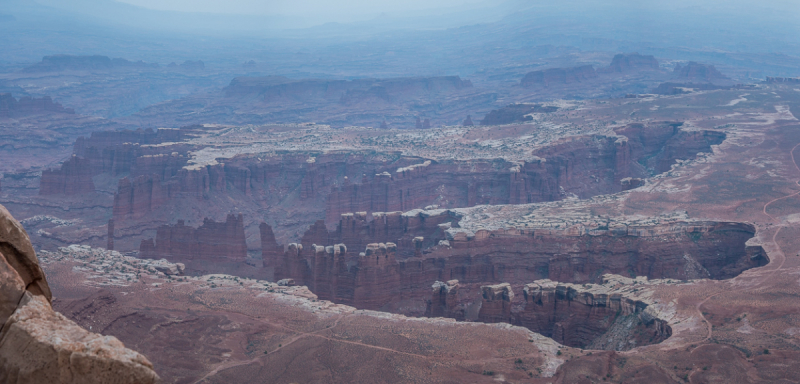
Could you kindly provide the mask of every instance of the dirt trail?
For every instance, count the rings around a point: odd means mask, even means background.
[[[349,314],[343,314],[337,318],[332,326],[311,332],[303,332],[284,325],[266,321],[263,319],[252,317],[252,318],[275,327],[280,328],[296,333],[288,342],[281,343],[279,347],[263,355],[260,355],[250,360],[238,361],[234,361],[220,364],[204,376],[194,383],[202,383],[221,371],[226,369],[258,362],[278,352],[282,349],[301,339],[308,337],[316,337],[325,339],[334,342],[339,342],[374,349],[421,358],[427,358],[430,356],[421,355],[358,342],[339,339],[318,334],[321,332],[331,330],[337,326],[342,319]]]
[[[769,273],[760,278],[758,285],[762,285],[770,281],[773,275],[778,271],[782,269],[786,259],[785,253],[777,242],[777,235],[787,226],[781,222],[773,235],[771,241],[775,247],[775,251],[771,255],[769,264],[765,267],[778,263],[777,268],[773,268]],[[723,293],[727,293],[739,291],[747,289],[752,291],[753,287],[744,287],[732,290],[724,290],[711,294],[697,304],[696,309],[700,318],[707,324],[707,335],[703,341],[707,341],[712,337],[713,331],[712,325],[704,316],[701,308],[708,300]],[[764,205],[762,212],[775,223],[778,220],[767,212],[767,207],[771,204],[777,201],[795,196],[800,195],[800,190],[798,192],[785,196],[771,200]],[[800,142],[790,150],[792,163],[800,174],[800,167],[795,160],[794,151],[800,146]],[[795,183],[800,186],[800,179]]]

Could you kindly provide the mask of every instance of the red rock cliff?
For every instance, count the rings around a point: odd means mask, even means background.
[[[300,284],[306,285],[322,298],[369,309],[398,310],[401,302],[422,306],[430,297],[430,286],[437,281],[458,280],[460,286],[468,288],[498,282],[517,284],[544,278],[565,282],[596,282],[608,273],[661,278],[687,279],[702,278],[724,279],[736,276],[744,270],[766,264],[767,260],[761,247],[745,245],[755,232],[752,226],[736,223],[699,222],[643,227],[622,227],[591,229],[568,228],[564,230],[527,232],[515,230],[481,231],[472,235],[461,231],[447,232],[446,246],[434,241],[422,252],[416,252],[415,240],[425,236],[418,236],[411,240],[406,254],[412,253],[417,256],[398,259],[398,247],[392,243],[390,257],[373,259],[365,256],[377,252],[374,244],[368,244],[363,256],[342,253],[335,259],[333,250],[329,251],[324,262],[319,258],[327,248],[316,244],[311,246],[291,245],[288,251],[276,261],[275,279],[293,278]],[[442,226],[425,227],[432,239]],[[421,220],[420,215],[408,217],[407,228],[414,228],[412,221]],[[342,249],[357,249],[345,243]],[[445,221],[444,228],[454,224]],[[423,306],[412,311],[425,311]],[[425,234],[425,230],[411,233]],[[401,241],[408,238],[406,233]]]
[[[512,321],[533,331],[552,338],[556,341],[566,345],[583,348],[611,350],[628,350],[638,346],[661,342],[672,335],[672,330],[664,320],[659,319],[646,310],[649,304],[641,300],[636,300],[602,286],[589,286],[559,283],[548,280],[541,280],[524,286],[524,309],[515,315]]]
[[[242,215],[229,214],[225,222],[219,223],[205,218],[203,225],[197,228],[186,226],[181,219],[176,225],[158,227],[156,239],[143,240],[140,247],[140,257],[145,258],[159,259],[163,258],[175,262],[205,261],[212,262],[244,262],[247,256],[243,219]]]

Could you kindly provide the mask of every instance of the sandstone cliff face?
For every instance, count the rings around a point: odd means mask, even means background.
[[[632,279],[610,274],[604,276],[600,284],[580,284],[560,283],[548,279],[538,280],[522,286],[523,301],[515,300],[514,287],[507,283],[480,286],[480,307],[476,321],[488,323],[506,323],[522,326],[534,332],[547,336],[564,345],[581,348],[621,351],[644,345],[659,343],[672,335],[672,330],[667,321],[659,318],[655,310],[647,309],[653,303],[645,298],[632,297],[637,291],[646,292],[648,280],[643,277]],[[465,303],[458,293],[458,281],[453,280],[447,283],[437,282],[433,285],[432,299],[428,303],[427,317],[447,317],[464,320]]]
[[[155,242],[153,239],[143,240],[140,246],[140,258],[159,259],[163,258],[173,262],[190,262],[195,261],[212,262],[227,262],[240,263],[244,262],[247,256],[243,219],[241,214],[237,215],[229,214],[225,222],[221,223],[206,219],[201,227],[195,228],[184,225],[183,220],[179,220],[176,225],[169,225],[158,228]]]
[[[365,249],[370,243],[384,243],[391,242],[396,244],[398,257],[402,259],[420,255],[421,250],[435,245],[446,238],[445,230],[456,220],[456,216],[445,210],[413,210],[408,212],[374,212],[370,214],[363,212],[348,213],[342,214],[335,230],[329,231],[322,220],[318,221],[307,230],[301,239],[301,244],[306,247],[316,244],[346,244],[350,249],[357,250]]]
[[[435,204],[443,208],[467,207],[484,204],[515,204],[558,200],[574,194],[582,198],[621,191],[623,178],[644,178],[667,170],[678,159],[693,158],[699,152],[706,152],[724,139],[724,135],[713,131],[686,132],[679,129],[679,123],[633,124],[619,129],[616,136],[578,136],[535,151],[533,155],[542,159],[519,163],[502,160],[456,160],[436,161],[390,153],[335,151],[324,153],[285,152],[265,156],[243,155],[205,166],[190,166],[188,151],[193,148],[180,140],[188,135],[202,133],[202,126],[171,129],[101,132],[75,142],[75,156],[58,170],[49,171],[43,176],[41,194],[81,193],[91,190],[91,177],[104,174],[104,180],[120,178],[114,200],[113,218],[122,226],[129,219],[141,219],[174,199],[221,197],[242,194],[261,206],[274,206],[295,195],[315,209],[324,209],[326,225],[334,225],[344,213],[406,211]]]
[[[141,146],[148,144],[156,144],[181,138],[181,131],[177,130],[161,129],[157,131],[139,129],[134,131],[93,132],[89,138],[79,137],[73,147],[73,156],[63,163],[60,168],[43,171],[40,191],[40,195],[70,195],[93,192],[96,188],[91,178],[104,173],[110,177],[147,175],[151,177],[171,177],[186,163],[186,158],[173,153],[174,148],[165,149]],[[159,153],[159,151],[170,151],[167,153]]]
[[[712,145],[720,144],[725,138],[724,134],[712,131],[685,132],[679,129],[681,123],[665,122],[645,125],[633,124],[618,131],[623,137],[593,136],[570,139],[533,152],[534,155],[545,160],[514,164],[504,161],[460,161],[438,162],[427,161],[411,166],[399,168],[394,172],[379,173],[358,183],[343,184],[332,191],[326,202],[326,223],[335,223],[342,214],[350,212],[380,212],[405,211],[433,204],[448,208],[467,207],[484,204],[516,204],[559,200],[565,197],[565,190],[582,198],[622,191],[621,179],[628,177],[647,177],[667,171],[676,160],[694,158],[698,152],[709,152]]]
[[[428,160],[416,164],[377,174],[358,183],[345,184],[333,190],[328,197],[326,203],[326,222],[331,223],[338,221],[342,214],[353,212],[382,212],[407,211],[432,205],[450,208],[459,207],[467,207],[483,204],[503,204],[509,202],[512,176],[516,176],[510,170],[514,165],[509,162],[501,160],[493,161],[457,161],[435,162]]]
[[[482,302],[478,318],[479,321],[488,323],[505,322],[510,322],[511,318],[512,303],[514,300],[514,294],[511,286],[506,282],[501,284],[481,286]]]
[[[595,285],[589,286],[559,283],[548,280],[541,280],[524,286],[524,308],[512,321],[533,331],[552,338],[562,344],[584,348],[612,350],[628,350],[637,346],[658,343],[672,335],[671,329],[665,321],[657,318],[647,311],[648,302],[632,299],[605,287]]]
[[[265,223],[261,223],[259,227],[261,247],[263,267],[272,269],[273,273],[279,259],[284,254],[284,247],[278,244],[271,226]]]
[[[446,282],[436,281],[432,286],[431,298],[427,303],[425,317],[441,317],[452,318],[458,320],[464,320],[465,316],[464,310],[458,307],[459,293],[458,295],[459,284],[458,280],[450,280]]]
[[[0,383],[155,383],[159,378],[152,369],[152,364],[143,356],[126,348],[117,338],[90,333],[58,313],[54,312],[50,304],[51,294],[27,235],[19,223],[14,220],[4,207],[0,206],[0,325]]]
[[[573,227],[555,230],[483,230],[473,233],[452,228],[459,224],[454,215],[444,209],[424,214],[418,211],[402,214],[388,232],[378,231],[387,221],[373,220],[373,224],[363,221],[367,214],[345,215],[336,231],[328,232],[321,223],[310,230],[303,241],[316,241],[310,245],[294,244],[274,261],[264,260],[275,264],[275,279],[292,278],[302,285],[306,285],[321,298],[369,309],[398,309],[402,300],[421,303],[442,301],[431,296],[429,285],[437,281],[458,280],[461,287],[477,287],[484,284],[502,282],[521,285],[538,278],[577,283],[599,282],[605,273],[686,280],[701,278],[724,279],[733,277],[747,269],[764,265],[768,262],[762,248],[745,244],[756,232],[751,225],[735,223],[696,222],[646,226],[617,226],[602,228]],[[350,245],[403,233],[396,243],[392,242],[386,257],[373,260],[346,251],[363,249]],[[375,244],[367,244],[364,256],[375,252]],[[320,246],[327,237],[328,244],[335,243],[335,247]],[[394,217],[380,213],[377,218]]]

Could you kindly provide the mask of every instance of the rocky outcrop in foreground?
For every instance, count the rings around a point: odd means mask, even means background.
[[[149,361],[137,352],[127,349],[118,339],[89,332],[53,310],[50,303],[52,296],[48,285],[26,232],[4,207],[0,206],[0,383],[156,383],[159,379]]]

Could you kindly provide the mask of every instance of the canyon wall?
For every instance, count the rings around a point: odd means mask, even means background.
[[[92,178],[93,174],[91,166],[91,162],[87,159],[73,155],[73,156],[63,163],[61,167],[57,169],[44,170],[41,177],[39,195],[76,195],[95,192],[95,186]]]
[[[434,160],[368,151],[333,151],[325,153],[284,152],[266,156],[240,155],[217,164],[202,166],[188,166],[190,145],[180,142],[186,135],[202,133],[202,126],[171,129],[101,132],[75,142],[75,156],[58,170],[48,171],[42,181],[42,194],[66,194],[89,191],[91,177],[102,174],[120,179],[114,201],[113,218],[118,221],[142,218],[172,199],[189,197],[206,198],[211,194],[223,196],[235,190],[271,206],[294,194],[307,204],[324,209],[326,225],[334,225],[344,213],[405,211],[435,204],[443,208],[466,207],[485,204],[515,204],[558,200],[574,194],[582,198],[621,191],[623,178],[645,178],[667,170],[678,159],[690,159],[724,140],[724,134],[712,131],[682,131],[679,123],[630,124],[617,130],[617,136],[582,136],[563,140],[532,152],[539,160],[512,162],[500,159],[488,160]]]
[[[428,317],[439,317],[452,318],[458,320],[464,320],[465,316],[464,309],[458,307],[459,303],[459,285],[458,280],[450,280],[446,282],[437,281],[432,285],[431,300],[428,301],[425,316]]]
[[[515,163],[501,160],[447,161],[426,161],[389,172],[378,173],[357,183],[344,183],[333,189],[326,202],[326,223],[335,223],[342,214],[350,212],[379,212],[402,211],[433,205],[449,208],[491,204],[516,204],[559,200],[566,197],[565,190],[582,198],[622,191],[623,187],[621,180],[629,177],[644,178],[667,171],[677,159],[692,159],[700,152],[709,152],[712,145],[720,144],[726,138],[723,133],[712,131],[682,131],[679,127],[683,124],[674,122],[632,124],[617,131],[620,136],[586,136],[563,140],[532,153],[543,160]]]
[[[478,321],[488,323],[494,323],[503,322],[510,323],[512,318],[512,306],[514,299],[514,293],[509,283],[502,283],[500,284],[481,286],[482,303],[478,317]]]
[[[148,239],[141,242],[139,255],[141,258],[158,259],[164,258],[173,262],[185,262],[191,268],[193,262],[198,261],[204,263],[226,262],[233,263],[243,263],[247,256],[247,247],[245,242],[244,223],[242,214],[237,215],[229,214],[225,222],[221,223],[206,219],[200,227],[196,228],[184,225],[183,220],[179,220],[177,224],[159,227],[155,239]]]
[[[274,260],[264,260],[275,265],[275,279],[292,278],[299,284],[306,285],[321,298],[369,309],[396,310],[410,302],[420,305],[430,298],[430,287],[433,282],[457,280],[463,289],[493,282],[522,284],[539,279],[550,279],[563,282],[585,283],[598,282],[605,273],[684,280],[701,278],[724,279],[733,277],[747,269],[764,265],[768,262],[762,247],[745,245],[756,231],[751,225],[736,223],[694,222],[644,226],[614,225],[610,227],[590,228],[578,226],[561,229],[533,230],[460,231],[451,227],[457,224],[448,211],[440,210],[424,219],[421,214],[400,216],[398,223],[408,229],[398,241],[408,244],[404,249],[393,242],[367,244],[365,252],[354,253],[361,249],[347,244],[348,238],[337,236],[345,231],[340,227],[350,225],[349,217],[343,218],[338,229],[327,233],[328,241],[344,241],[333,247],[321,246],[324,227],[309,230],[320,243],[290,245],[288,251]],[[355,223],[368,235],[361,241],[386,238],[382,234],[370,238],[369,225]],[[383,249],[385,243],[387,256],[373,260],[369,255]],[[416,222],[431,222],[415,230],[408,224],[412,219]],[[368,296],[359,296],[357,292],[369,292]],[[377,228],[383,224],[378,218]]]
[[[446,210],[433,210],[429,211],[416,209],[408,212],[374,212],[370,214],[366,212],[347,213],[341,215],[335,230],[329,231],[322,220],[318,221],[305,232],[301,239],[301,244],[306,247],[316,244],[345,244],[353,250],[362,250],[372,243],[386,243],[391,242],[396,244],[398,257],[403,259],[420,255],[422,250],[433,246],[446,239],[445,231],[457,220],[457,216]]]
[[[159,378],[153,370],[152,364],[143,356],[127,348],[117,338],[88,332],[52,309],[51,303],[52,295],[28,237],[21,225],[11,217],[6,208],[0,205],[0,383],[116,383],[145,384],[158,382]]]
[[[658,343],[671,336],[672,330],[665,320],[658,318],[655,312],[647,309],[651,303],[645,299],[632,298],[629,290],[619,289],[619,283],[604,281],[604,285],[560,283],[545,279],[524,285],[523,292],[524,299],[520,305],[515,304],[513,287],[509,283],[481,286],[481,305],[477,321],[491,323],[502,322],[522,326],[532,331],[551,338],[562,344],[577,348],[625,351],[638,346]],[[606,275],[606,279],[621,280],[618,276]]]
[[[588,349],[617,350],[629,350],[638,346],[659,343],[672,335],[671,327],[663,320],[656,317],[647,310],[649,303],[627,297],[623,294],[597,285],[589,286],[559,283],[548,280],[542,280],[526,285],[523,290],[524,298],[524,309],[515,315],[510,321],[553,339],[561,344]]]
[[[149,161],[144,159],[140,165],[143,169],[135,173],[135,166],[138,159],[156,156],[167,156],[178,150],[183,152],[187,149],[179,146],[161,147],[149,147],[157,144],[182,141],[186,134],[198,128],[196,127],[185,127],[180,129],[173,129],[161,128],[155,131],[150,128],[146,129],[93,132],[89,138],[79,137],[74,144],[73,153],[80,157],[88,159],[91,163],[94,174],[106,173],[112,176],[124,175],[134,171],[134,175],[148,174],[153,170],[146,167]]]
[[[95,188],[92,178],[103,173],[113,177],[132,175],[154,174],[162,176],[175,174],[186,162],[186,158],[174,152],[176,148],[142,147],[151,144],[156,144],[181,139],[182,131],[173,129],[139,130],[133,131],[128,130],[118,131],[93,132],[89,138],[79,137],[73,147],[73,155],[58,168],[43,171],[40,186],[40,195],[71,195],[94,192]]]
[[[276,217],[297,216],[295,230],[324,217],[319,226],[334,227],[346,214],[351,222],[339,226],[340,234],[328,235],[325,229],[318,236],[299,241],[305,246],[342,243],[353,249],[364,250],[369,243],[397,243],[399,258],[407,258],[415,253],[413,239],[422,236],[421,249],[426,249],[445,236],[416,234],[398,213],[423,208],[454,208],[481,205],[519,204],[560,200],[574,196],[582,198],[617,192],[642,184],[641,180],[669,169],[676,159],[690,159],[724,140],[724,134],[713,131],[683,131],[678,122],[651,122],[620,127],[615,134],[571,137],[532,151],[529,161],[512,161],[501,159],[433,160],[403,155],[397,152],[355,151],[293,151],[240,155],[203,165],[189,164],[195,146],[182,138],[203,134],[207,127],[199,126],[170,129],[102,132],[76,141],[73,157],[57,169],[43,172],[40,191],[42,195],[80,195],[94,190],[107,191],[116,186],[111,217],[120,233],[117,245],[122,250],[136,249],[142,238],[131,238],[156,227],[148,222],[170,223],[175,221],[163,212],[162,207],[173,206],[181,219],[198,220],[205,216],[217,218],[230,211],[267,213]],[[221,212],[207,213],[198,208],[208,204],[222,204]],[[255,223],[248,222],[249,236],[255,235]],[[273,228],[282,238],[289,231],[284,228]],[[388,212],[373,222],[374,213]],[[356,217],[357,212],[366,212],[366,217]],[[238,207],[224,205],[236,200]],[[400,230],[409,235],[398,236]]]

